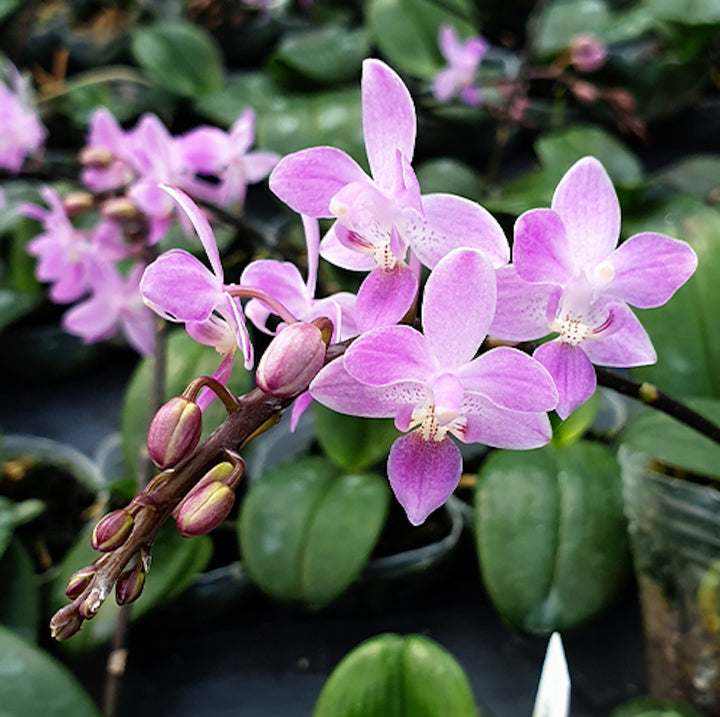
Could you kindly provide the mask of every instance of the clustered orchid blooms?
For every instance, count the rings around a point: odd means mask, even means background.
[[[54,635],[64,640],[93,615],[132,559],[132,586],[148,546],[142,541],[172,514],[184,536],[209,531],[225,518],[244,467],[237,448],[276,422],[281,412],[293,404],[293,424],[312,399],[349,416],[392,418],[402,435],[393,443],[386,466],[390,485],[412,524],[417,526],[448,499],[462,476],[462,455],[457,442],[521,450],[547,445],[553,435],[548,413],[554,409],[563,419],[592,395],[597,385],[593,365],[634,366],[656,361],[650,341],[628,305],[645,308],[662,305],[692,274],[698,260],[689,245],[661,234],[641,233],[618,246],[621,212],[612,184],[601,164],[591,156],[580,160],[562,177],[549,208],[527,211],[516,222],[511,265],[509,244],[499,223],[480,204],[449,194],[422,194],[412,166],[416,127],[414,102],[400,77],[382,61],[365,60],[361,83],[363,126],[370,175],[349,155],[331,146],[306,149],[281,158],[269,177],[271,191],[302,217],[308,254],[306,280],[292,263],[264,259],[248,264],[237,283],[227,283],[211,225],[190,196],[200,178],[182,170],[182,157],[194,156],[200,175],[222,155],[229,168],[243,154],[208,129],[197,130],[192,140],[161,141],[155,123],[145,119],[130,145],[153,132],[162,150],[156,154],[145,144],[148,167],[165,168],[139,178],[131,153],[112,143],[120,130],[103,116],[108,145],[95,135],[92,150],[107,148],[105,168],[94,179],[106,187],[122,181],[130,197],[153,193],[179,208],[181,220],[192,225],[203,246],[210,268],[188,252],[172,248],[148,266],[138,284],[144,303],[169,321],[182,323],[194,339],[217,350],[223,359],[214,376],[197,378],[158,412],[150,433],[150,453],[163,471],[124,510],[107,515],[96,528],[96,542],[108,550],[67,587],[72,603],[58,612],[52,623]],[[257,389],[238,399],[226,387],[238,348],[248,369],[256,363],[245,317],[260,331],[274,336],[256,369]],[[365,275],[358,292],[316,297],[319,258]],[[212,393],[221,399],[229,415],[206,442],[196,447],[204,408]],[[85,309],[101,334],[104,300],[100,296]],[[532,357],[519,343],[543,338],[552,332],[560,336],[535,348]],[[76,289],[89,273],[81,262],[66,282]],[[126,603],[140,592],[123,588],[117,598]],[[334,220],[321,240],[318,219]],[[430,274],[422,286],[423,266]],[[78,307],[76,321],[87,318]]]
[[[91,343],[110,338],[120,329],[131,345],[144,355],[152,354],[154,346],[154,319],[140,294],[140,280],[148,262],[148,250],[162,238],[174,222],[175,194],[181,188],[198,200],[222,207],[243,207],[248,184],[258,182],[267,175],[279,158],[274,153],[249,151],[254,141],[254,112],[246,109],[227,132],[215,127],[201,126],[181,136],[172,136],[157,116],[146,113],[132,130],[125,131],[107,109],[99,108],[92,115],[87,143],[80,154],[82,183],[89,192],[77,192],[62,199],[50,186],[40,192],[49,209],[26,203],[20,211],[43,224],[44,231],[29,243],[28,252],[37,258],[36,278],[51,284],[49,295],[57,303],[81,302],[64,314],[63,328]],[[239,308],[228,298],[189,330],[199,342],[215,346],[227,361],[219,367],[218,377],[228,379],[236,345],[241,347],[248,363],[253,355]],[[219,255],[207,221],[192,203],[193,211],[180,216],[182,222],[189,218],[208,253],[215,273],[220,272]],[[72,220],[81,215],[84,224]],[[167,262],[177,258],[171,253]]]

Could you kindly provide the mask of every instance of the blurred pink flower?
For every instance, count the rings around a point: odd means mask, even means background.
[[[441,102],[446,102],[457,96],[466,104],[472,106],[479,106],[482,101],[481,92],[475,85],[480,64],[489,47],[489,43],[483,37],[474,37],[465,41],[461,41],[453,25],[444,25],[440,27],[439,38],[439,46],[441,53],[448,63],[446,68],[442,69],[436,76],[433,82],[433,93],[436,99]]]
[[[570,56],[570,62],[578,71],[586,73],[596,71],[605,63],[607,56],[607,49],[606,45],[593,35],[589,33],[580,33],[572,38],[569,44]]]

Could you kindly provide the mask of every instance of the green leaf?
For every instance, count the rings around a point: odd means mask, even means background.
[[[13,535],[14,529],[16,522],[15,503],[6,497],[0,496],[0,556],[2,556],[8,546]]]
[[[189,539],[181,537],[171,520],[161,529],[152,551],[152,567],[148,574],[142,595],[133,605],[131,619],[137,619],[152,609],[170,600],[188,587],[209,561],[212,551],[212,540],[207,536]],[[94,618],[85,622],[81,631],[70,639],[62,643],[63,649],[75,653],[91,650],[112,639],[119,610],[111,594]],[[50,604],[53,613],[68,602],[65,592],[70,576],[76,571],[94,561],[99,555],[90,545],[90,529],[79,536],[78,541],[61,563],[59,572],[51,585]]]
[[[665,306],[654,309],[636,312],[652,341],[658,356],[657,364],[632,370],[634,378],[652,383],[668,394],[679,397],[698,396],[720,397],[720,333],[715,328],[720,310],[720,212],[698,203],[690,204],[685,200],[664,205],[662,220],[656,223],[648,222],[644,227],[644,231],[661,231],[688,242],[698,254],[699,264],[696,272]]]
[[[558,425],[553,425],[553,434],[552,441],[554,445],[562,446],[571,444],[581,438],[591,426],[601,406],[601,391],[596,391],[591,398],[574,410],[564,421],[559,421]]]
[[[709,199],[720,191],[720,155],[705,154],[707,155],[697,155],[684,158],[664,169],[656,175],[657,180],[662,184],[678,191],[690,194],[704,200]]]
[[[647,407],[635,416],[622,435],[623,443],[655,460],[701,476],[720,479],[720,445],[686,425],[665,414]],[[720,400],[698,397],[685,400],[689,406],[713,422],[720,424]]]
[[[316,704],[312,717],[365,717],[369,715],[381,715],[385,717],[444,717],[449,714],[455,717],[481,717],[485,713],[475,707],[472,691],[464,672],[452,655],[435,642],[421,635],[407,635],[383,634],[363,642],[344,658],[329,677]]]
[[[180,21],[159,23],[155,25],[138,28],[131,33],[131,51],[135,60],[153,81],[162,87],[184,97],[197,98],[217,90],[223,85],[223,65],[221,52],[211,35],[201,27]]]
[[[0,626],[0,701],[3,717],[90,717],[99,717],[99,712],[76,678],[62,665],[47,653],[25,641],[7,628]]]
[[[577,34],[586,33],[590,30],[595,36],[602,38],[604,28],[610,25],[611,17],[607,3],[600,0],[557,0],[548,5],[538,20],[538,31],[537,44],[538,52],[542,55],[554,54],[567,47],[571,39]]]
[[[429,0],[370,0],[366,5],[366,23],[382,54],[396,70],[427,80],[432,79],[445,64],[438,48],[438,37],[440,26],[444,24],[453,24],[462,38],[477,35],[477,30],[470,21],[472,4],[463,0],[449,0],[440,4]]]
[[[254,482],[243,504],[239,524],[239,535],[242,554],[251,577],[262,589],[277,600],[303,603],[311,607],[320,607],[336,598],[358,575],[368,558],[378,538],[388,509],[389,489],[384,478],[370,474],[355,474],[338,476],[338,470],[320,457],[307,457],[275,466]]]
[[[595,157],[603,164],[614,184],[636,186],[642,179],[642,170],[639,160],[619,140],[601,128],[589,126],[576,126],[558,133],[540,137],[535,144],[535,149],[545,170],[559,179],[579,158],[590,155]]]
[[[318,404],[315,411],[315,429],[318,440],[324,452],[331,461],[346,472],[366,470],[388,455],[390,447],[399,434],[392,419],[374,419],[360,418],[338,413]]]
[[[440,158],[427,161],[418,166],[416,174],[424,193],[428,194],[438,192],[452,193],[476,201],[481,201],[481,180],[477,173],[469,166],[459,161],[448,158]]]
[[[7,550],[0,560],[0,585],[4,586],[0,594],[0,622],[28,641],[34,642],[37,637],[40,618],[40,592],[31,557],[18,539],[11,542]]]
[[[137,475],[141,455],[146,449],[147,432],[151,418],[149,401],[153,372],[153,358],[147,358],[140,362],[126,390],[121,421],[123,441],[123,457],[132,476]],[[191,380],[199,376],[212,376],[221,359],[213,349],[195,342],[185,331],[177,330],[170,334],[168,342],[165,393],[166,400],[182,393]],[[224,407],[217,398],[203,413],[203,436],[209,435],[220,423],[226,414]],[[227,386],[239,395],[247,391],[250,384],[250,374],[237,362]]]
[[[354,81],[359,80],[362,62],[370,53],[369,39],[364,29],[349,30],[340,25],[328,25],[303,32],[288,35],[278,50],[272,61],[283,66],[312,81],[323,84],[329,84]]]
[[[0,0],[0,22],[4,21],[14,13],[22,4],[22,0]]]
[[[548,447],[532,451],[495,451],[481,468],[476,494],[475,533],[483,580],[491,600],[502,617],[516,629],[533,634],[548,634],[555,630],[565,631],[590,619],[609,603],[623,584],[629,567],[619,468],[613,454],[602,444],[581,441],[561,448]]]
[[[720,4],[715,0],[644,0],[644,6],[650,15],[662,20],[669,20],[690,25],[709,24],[720,23]]]
[[[362,127],[360,90],[356,88],[304,94],[290,92],[275,84],[266,74],[257,73],[235,78],[220,91],[203,98],[196,106],[197,111],[221,124],[231,124],[243,110],[253,107],[256,118],[256,145],[261,149],[274,151],[284,155],[313,146],[330,145],[343,149],[361,164],[365,163],[365,153]]]

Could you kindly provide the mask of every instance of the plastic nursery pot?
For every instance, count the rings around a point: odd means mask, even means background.
[[[18,528],[18,533],[29,544],[39,546],[36,557],[40,571],[49,570],[58,564],[84,527],[90,522],[100,517],[109,499],[109,494],[97,464],[82,453],[63,443],[46,438],[28,435],[7,435],[2,438],[3,471],[0,480],[0,495],[17,502],[32,500],[41,500],[45,507],[37,517]]]
[[[714,486],[678,479],[666,474],[646,456],[621,446],[618,455],[622,470],[625,508],[644,624],[646,669],[650,694],[656,697],[688,702],[710,717],[720,717],[720,490]]]

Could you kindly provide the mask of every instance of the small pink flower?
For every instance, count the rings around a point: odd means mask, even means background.
[[[573,37],[569,44],[570,56],[570,63],[579,71],[585,73],[594,72],[604,65],[607,57],[607,46],[599,40],[593,35],[589,33],[582,33]]]
[[[465,41],[461,41],[453,25],[444,25],[440,28],[439,37],[439,48],[447,63],[447,67],[441,70],[434,79],[433,86],[433,93],[436,99],[441,102],[446,102],[457,96],[466,104],[473,106],[481,105],[482,99],[479,89],[475,85],[480,64],[489,47],[489,43],[483,37],[474,37]]]

